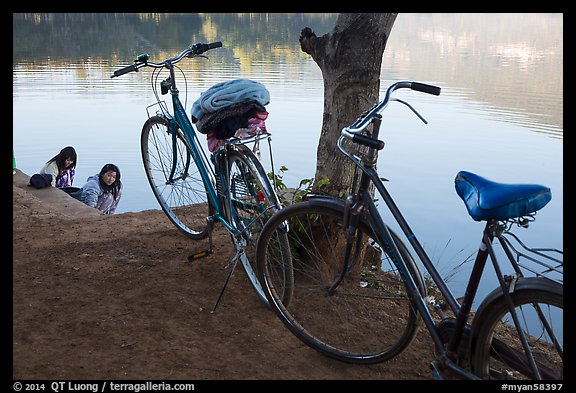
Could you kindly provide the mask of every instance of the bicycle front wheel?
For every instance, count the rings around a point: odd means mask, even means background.
[[[344,261],[346,237],[343,209],[313,205],[308,201],[284,208],[269,221],[261,235],[258,247],[259,272],[272,308],[292,333],[309,346],[333,358],[352,363],[374,363],[389,359],[401,352],[413,339],[417,330],[419,318],[411,302],[406,286],[384,247],[376,241],[369,227],[364,221],[360,222],[356,235],[352,241],[354,245],[348,267]],[[284,254],[283,245],[278,240],[287,234],[292,262],[294,283],[291,298],[283,299],[285,281],[284,277],[285,263],[278,261],[278,257]],[[411,258],[402,242],[392,234],[403,258]]]
[[[525,352],[511,316],[506,300],[503,296],[489,304],[474,323],[474,327],[478,327],[478,333],[473,336],[471,365],[473,372],[484,379],[563,379],[563,297],[561,285],[549,282],[544,286],[536,281],[545,279],[529,278],[522,285],[518,285],[514,292],[510,294],[518,317],[519,327],[527,339],[530,355]],[[535,368],[530,366],[529,356],[534,358]],[[539,377],[532,369],[538,369]]]
[[[243,249],[242,264],[250,282],[263,302],[267,304],[268,302],[257,275],[256,260],[256,248],[264,225],[274,213],[281,209],[281,204],[261,164],[251,151],[245,145],[237,145],[231,151],[228,157],[228,173],[230,217],[239,233],[243,243]],[[293,280],[293,274],[287,236],[284,234],[278,239],[284,252],[281,260],[283,264],[283,289],[282,299],[288,299],[291,295]]]
[[[145,171],[152,190],[162,209],[171,221],[181,232],[194,239],[203,239],[210,233],[213,223],[207,219],[213,214],[213,207],[209,199],[197,165],[192,157],[191,148],[180,130],[171,130],[168,121],[164,118],[157,115],[147,120],[143,127],[141,137],[141,150]]]

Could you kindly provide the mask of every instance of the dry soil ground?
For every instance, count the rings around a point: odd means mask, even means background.
[[[433,378],[429,368],[432,350],[427,334],[423,329],[405,352],[390,361],[374,365],[351,365],[327,358],[303,344],[286,329],[273,313],[262,305],[250,287],[241,269],[235,271],[216,314],[209,313],[228,274],[226,261],[231,245],[228,235],[218,227],[214,237],[215,253],[191,264],[186,260],[190,253],[205,246],[181,236],[160,210],[104,216],[54,188],[37,190],[27,187],[28,176],[18,171],[13,180],[13,339],[13,379],[84,380],[289,380],[421,380]]]

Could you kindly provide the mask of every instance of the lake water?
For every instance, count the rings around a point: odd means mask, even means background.
[[[174,56],[192,43],[222,40],[224,48],[208,52],[210,58],[179,62],[187,77],[187,110],[203,90],[220,81],[245,77],[265,83],[271,94],[267,126],[273,135],[274,166],[289,168],[283,179],[289,187],[314,175],[317,144],[322,121],[323,93],[322,73],[310,57],[300,51],[298,39],[301,28],[309,26],[320,36],[332,30],[337,14],[13,14],[13,147],[18,168],[31,176],[66,145],[74,145],[79,156],[75,185],[80,186],[107,162],[118,164],[125,189],[117,213],[159,209],[147,182],[141,161],[139,135],[146,116],[146,106],[154,103],[149,69],[110,80],[112,71],[129,64],[139,53],[149,53],[152,61]],[[455,267],[478,248],[482,225],[471,220],[454,190],[454,175],[460,170],[468,170],[497,181],[541,183],[551,187],[554,199],[539,213],[530,230],[519,232],[525,241],[534,246],[563,247],[563,14],[399,14],[384,53],[381,80],[382,91],[396,80],[413,80],[441,86],[442,94],[438,97],[402,90],[397,97],[409,101],[430,123],[424,126],[405,106],[392,104],[385,110],[381,136],[387,143],[379,158],[379,171],[401,210],[441,272],[450,277],[449,284],[459,292],[465,283],[466,274],[453,275]],[[485,292],[495,286],[491,281],[480,289]]]

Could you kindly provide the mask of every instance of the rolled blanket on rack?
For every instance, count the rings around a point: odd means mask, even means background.
[[[235,131],[239,128],[244,128],[248,126],[248,121],[257,112],[263,112],[267,109],[256,101],[251,100],[228,106],[212,113],[206,113],[197,123],[197,129],[202,133],[207,134],[215,131],[219,139],[226,139],[234,135]]]
[[[223,82],[216,84],[201,94],[199,98],[194,103],[191,110],[192,121],[195,123],[201,119],[205,113],[211,113],[240,102],[252,100],[257,102],[263,106],[267,105],[270,101],[270,96],[269,92],[263,84],[249,79],[237,79],[229,81]]]

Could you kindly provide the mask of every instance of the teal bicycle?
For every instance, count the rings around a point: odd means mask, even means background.
[[[114,71],[111,79],[147,67],[154,68],[150,82],[157,101],[147,108],[148,119],[144,124],[141,135],[141,153],[146,174],[152,190],[162,209],[174,225],[184,234],[194,240],[210,238],[209,249],[192,254],[189,259],[193,260],[212,253],[211,233],[215,223],[221,223],[230,234],[235,247],[230,259],[232,267],[213,310],[215,309],[239,260],[261,301],[268,303],[255,273],[255,250],[260,231],[264,224],[281,206],[277,195],[257,157],[247,145],[264,139],[271,140],[269,132],[262,132],[243,139],[233,137],[226,140],[209,158],[199,141],[197,132],[191,122],[180,99],[176,81],[177,69],[185,81],[185,73],[175,65],[184,59],[198,57],[209,50],[222,47],[221,41],[208,44],[194,44],[176,56],[159,62],[150,62],[148,54],[139,55],[132,65]],[[160,96],[171,94],[172,112]],[[164,79],[159,76],[167,70],[169,75]]]

